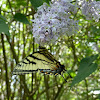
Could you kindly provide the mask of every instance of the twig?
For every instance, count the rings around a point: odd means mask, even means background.
[[[2,44],[3,51],[4,61],[4,65],[6,73],[5,77],[6,75],[6,82],[7,94],[7,100],[9,100],[10,94],[10,90],[9,81],[8,74],[7,61],[5,50],[4,42],[4,38],[3,34],[1,34],[1,38],[2,42],[1,40]]]

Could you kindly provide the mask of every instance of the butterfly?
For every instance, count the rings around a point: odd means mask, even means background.
[[[29,55],[20,62],[18,63],[16,67],[15,67],[13,71],[13,75],[21,75],[35,72],[40,71],[41,73],[50,74],[56,75],[60,74],[61,76],[61,71],[62,73],[65,69],[65,66],[60,64],[60,62],[55,59],[53,55],[49,52],[48,51],[47,49],[43,47],[39,47],[39,51],[33,53]],[[64,78],[63,75],[62,77]]]

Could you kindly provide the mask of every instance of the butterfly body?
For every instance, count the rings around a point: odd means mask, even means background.
[[[52,54],[47,51],[48,50],[43,47],[39,49],[41,50],[37,52],[33,52],[35,53],[29,55],[19,63],[17,65],[14,69],[13,74],[17,74],[18,75],[32,73],[38,71],[42,72],[40,73],[51,74],[55,74],[53,75],[61,74],[62,71],[65,70],[65,66],[60,64],[60,62],[59,62],[54,58]]]

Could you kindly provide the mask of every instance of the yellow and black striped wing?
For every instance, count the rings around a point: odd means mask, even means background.
[[[57,74],[61,74],[61,73],[65,68],[65,66],[60,64],[54,57],[51,53],[47,52],[49,51],[43,47],[39,49],[41,50],[37,52],[36,52],[32,54],[31,54],[24,59],[19,63],[17,65],[14,69],[13,74],[21,74],[34,73],[32,72],[40,70],[41,73],[45,73],[50,74],[51,73],[55,75]]]
[[[49,72],[51,70],[56,70],[58,68],[56,64],[57,63],[52,62],[54,61],[49,59],[41,53],[37,52],[37,53],[32,54],[28,56],[24,59],[18,64],[17,65],[14,69],[13,74],[21,74],[34,73],[32,72],[40,70],[42,72],[43,71],[44,72],[48,71]]]

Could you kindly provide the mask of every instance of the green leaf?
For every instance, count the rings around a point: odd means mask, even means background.
[[[100,34],[100,29],[95,26],[91,25],[90,29],[91,33],[91,34],[95,34],[100,36],[99,32]]]
[[[42,0],[45,2],[49,4],[49,2],[52,0]]]
[[[30,24],[28,20],[25,15],[20,13],[16,13],[14,16],[14,19],[25,24]]]
[[[0,15],[0,19],[4,20],[5,22],[6,20],[6,18],[4,16]]]
[[[41,6],[43,4],[43,0],[30,0],[31,3],[34,8],[37,9],[37,7]]]
[[[100,99],[100,94],[98,94],[98,99]]]
[[[44,2],[48,3],[49,5],[49,1],[52,1],[50,0],[30,0],[31,3],[34,8],[37,9],[37,7],[41,6]]]
[[[23,0],[16,0],[17,7],[18,5],[20,8],[21,4],[23,6],[27,6],[27,1]]]
[[[6,18],[4,16],[0,15],[0,33],[4,32],[6,35],[10,36],[9,31],[8,23],[7,25],[6,22]]]
[[[97,68],[97,64],[92,62],[97,59],[98,55],[92,55],[92,56],[84,58],[81,60],[80,65],[78,72],[78,73],[72,82],[71,87],[75,85],[77,83],[78,83],[83,80],[88,76],[94,72]]]

